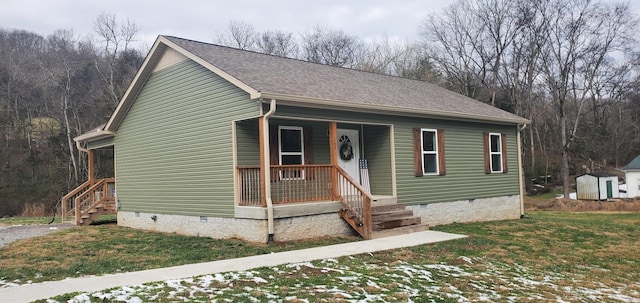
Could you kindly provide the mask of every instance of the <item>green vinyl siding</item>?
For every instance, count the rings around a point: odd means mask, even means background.
[[[514,195],[519,194],[516,130],[516,126],[506,126],[447,121],[420,121],[416,120],[411,123],[396,124],[395,133],[397,183],[398,191],[398,201],[409,204],[421,204],[442,201],[453,201]],[[445,176],[431,175],[419,177],[414,177],[413,135],[412,131],[413,127],[440,129],[444,129],[444,141],[446,172]],[[485,173],[483,132],[497,132],[506,134],[507,146],[508,173],[490,174]]]
[[[236,125],[236,134],[237,156],[237,165],[242,166],[260,166],[260,160],[259,135],[258,119],[251,119],[253,120],[239,121]]]
[[[363,128],[363,139],[364,145],[363,154],[363,158],[367,159],[368,164],[371,193],[375,195],[393,195],[391,169],[390,126],[366,125]]]
[[[123,211],[205,216],[234,216],[234,203],[232,140],[232,121],[259,116],[259,107],[250,99],[248,94],[191,60],[187,60],[156,72],[151,75],[118,129],[115,136],[117,192]]]
[[[518,165],[517,158],[516,125],[509,125],[407,117],[305,108],[279,105],[277,115],[294,117],[333,120],[344,122],[363,123],[392,124],[395,145],[397,189],[398,202],[408,204],[422,204],[514,195],[519,195]],[[414,177],[413,128],[444,129],[444,136],[446,168],[447,172],[445,176],[430,176]],[[506,144],[508,167],[508,174],[486,174],[484,167],[484,149],[483,132],[494,132],[506,134]],[[376,147],[388,141],[383,138],[377,138],[365,132],[365,142],[370,142],[374,145],[365,151],[370,163],[370,177],[373,187],[384,182],[391,182],[391,176],[383,170],[376,167],[381,160],[372,159]],[[382,164],[380,168],[384,168],[387,164]],[[375,139],[380,140],[377,146]]]

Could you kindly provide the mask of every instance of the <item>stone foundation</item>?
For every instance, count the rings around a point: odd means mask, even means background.
[[[234,238],[254,242],[266,243],[268,239],[267,220],[211,217],[202,217],[178,215],[155,214],[118,211],[118,225],[128,227],[146,230],[174,233],[186,235],[209,237],[216,239],[223,239]],[[331,213],[276,219],[274,221],[274,241],[289,241],[328,236],[354,235],[354,231],[350,227],[337,213]],[[156,218],[154,222],[152,215]]]
[[[512,196],[466,200],[451,202],[436,203],[421,205],[415,205],[407,206],[407,209],[413,210],[415,216],[421,217],[422,221],[430,226],[442,225],[455,223],[504,220],[520,218],[521,210],[520,198],[517,194]]]
[[[259,218],[228,218],[157,214],[118,211],[118,225],[133,228],[186,235],[210,237],[217,239],[235,238],[253,242],[265,243],[268,239],[267,230],[267,220],[263,218],[261,213],[248,213],[244,211],[238,211],[244,215],[251,215]],[[423,223],[433,226],[454,223],[515,219],[520,217],[520,199],[518,195],[503,197],[478,199],[420,205],[408,205],[407,209],[412,210],[415,216],[421,217]],[[289,241],[329,236],[355,235],[353,229],[338,215],[337,210],[326,212],[330,203],[318,208],[323,212],[314,214],[302,214],[309,211],[306,206],[299,210],[285,209],[280,210],[281,214],[297,212],[292,217],[283,217],[274,219],[274,241]]]

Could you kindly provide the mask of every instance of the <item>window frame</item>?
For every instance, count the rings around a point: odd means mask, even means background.
[[[489,156],[489,161],[490,169],[491,173],[504,173],[504,159],[503,142],[503,138],[501,133],[489,133],[488,138],[488,148],[487,152]],[[492,137],[496,135],[498,139],[497,144],[499,151],[495,152],[491,150],[492,144]],[[494,170],[494,163],[493,158],[494,154],[499,156],[500,170]]]
[[[429,176],[444,176],[447,174],[446,163],[444,129],[438,128],[427,128],[413,127],[413,172],[416,177]],[[436,134],[434,144],[436,159],[436,172],[432,173],[425,173],[424,168],[423,139],[422,132],[423,130],[433,132]],[[434,154],[434,152],[429,151],[429,154]]]
[[[429,175],[439,175],[440,169],[440,161],[439,157],[440,157],[439,151],[438,140],[438,129],[420,128],[420,145],[422,164],[422,174],[426,176]],[[424,132],[430,132],[433,136],[433,143],[434,151],[424,151]],[[425,155],[435,155],[435,171],[431,172],[426,171]]]
[[[278,165],[287,165],[282,163],[282,156],[300,156],[301,164],[295,164],[298,165],[305,165],[305,153],[304,128],[300,126],[278,126],[278,130],[277,134],[278,138]],[[288,152],[282,151],[282,130],[294,130],[299,131],[300,135],[300,151],[292,152]],[[287,177],[283,175],[283,171],[280,169],[280,179],[285,180],[297,180],[305,178],[305,171],[300,169],[300,173],[298,177]]]

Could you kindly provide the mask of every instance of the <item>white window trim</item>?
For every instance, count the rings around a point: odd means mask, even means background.
[[[502,149],[502,135],[499,133],[489,133],[488,144],[489,161],[490,163],[491,173],[503,173],[504,168],[504,164],[503,157],[504,157]],[[492,141],[492,136],[497,136],[498,138],[498,147],[499,151],[494,153],[491,149]],[[500,157],[500,170],[495,170],[493,166],[493,155],[499,155]]]
[[[422,128],[420,135],[420,145],[422,160],[422,167],[423,175],[439,175],[440,168],[439,167],[439,159],[440,155],[438,153],[439,146],[438,145],[438,133],[436,129],[430,129]],[[435,172],[426,172],[425,168],[426,164],[423,156],[427,154],[435,154],[435,161],[436,167]],[[434,136],[433,138],[434,142],[434,151],[424,151],[424,132],[432,132]]]
[[[278,126],[278,149],[279,155],[278,157],[279,165],[283,165],[282,162],[282,156],[293,155],[297,155],[301,157],[301,165],[305,165],[304,152],[304,134],[303,127],[295,126]],[[298,130],[300,133],[301,152],[283,152],[282,150],[281,129]],[[303,169],[299,178],[286,178],[282,175],[282,171],[280,171],[280,178],[283,180],[297,180],[305,178],[304,173],[305,173]]]

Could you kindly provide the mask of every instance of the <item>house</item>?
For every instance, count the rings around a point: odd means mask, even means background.
[[[519,129],[530,122],[526,119],[426,82],[312,63],[167,36],[159,36],[118,106],[106,124],[76,138],[77,145],[92,156],[92,150],[112,146],[115,150],[115,192],[109,188],[113,180],[91,180],[65,198],[66,212],[73,216],[76,205],[84,205],[75,214],[76,223],[91,217],[92,204],[117,210],[118,225],[144,229],[221,238],[238,238],[259,242],[359,233],[365,238],[380,236],[374,230],[395,227],[413,230],[420,226],[472,221],[512,219],[522,216],[522,191]],[[102,202],[91,200],[90,188],[99,191]]]
[[[577,199],[582,200],[605,200],[620,197],[618,180],[618,176],[616,175],[604,172],[592,172],[594,173],[589,173],[576,177],[576,191]]]
[[[640,197],[640,155],[639,155],[629,163],[621,169],[625,172],[625,180],[627,188],[626,187],[627,193],[627,198],[636,198]]]

